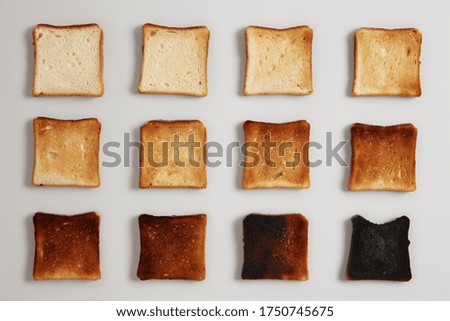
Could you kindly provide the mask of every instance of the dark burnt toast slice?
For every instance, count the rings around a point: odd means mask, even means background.
[[[205,279],[205,244],[206,224],[207,218],[205,214],[178,216],[156,216],[144,214],[139,217],[139,222],[141,245],[140,257],[137,275],[140,280],[159,279],[172,279],[195,280],[200,281]]]
[[[35,255],[33,273],[34,280],[66,280],[70,279],[87,280],[100,280],[99,238],[99,230],[100,218],[98,214],[93,212],[76,215],[59,215],[42,213],[38,213],[34,215],[33,219],[35,231]]]
[[[410,242],[408,238],[408,232],[410,224],[409,218],[405,216],[400,217],[390,222],[382,224],[376,224],[369,221],[359,215],[355,215],[352,219],[353,230],[346,274],[349,280],[379,280],[402,281],[409,281],[412,277],[411,273],[409,253],[408,249]]]
[[[242,271],[242,279],[271,279],[294,280],[306,280],[309,278],[308,269],[307,249],[308,245],[308,221],[302,214],[271,215],[251,214],[243,220],[244,246],[244,261]]]

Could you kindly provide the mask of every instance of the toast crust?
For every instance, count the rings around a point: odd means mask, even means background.
[[[104,95],[104,82],[103,78],[104,70],[104,59],[103,46],[104,36],[102,28],[98,24],[94,23],[75,25],[71,25],[59,26],[48,24],[41,23],[36,25],[32,32],[34,51],[34,69],[33,73],[32,94],[37,97],[42,96],[51,96],[55,97],[59,96],[63,97],[72,96],[95,97],[100,97]],[[36,81],[37,67],[37,42],[36,44],[37,37],[36,32],[40,27],[44,27],[60,29],[81,29],[87,27],[95,27],[99,28],[100,32],[99,51],[99,74],[101,89],[98,94],[90,93],[82,93],[78,92],[58,94],[54,93],[45,93],[37,91],[35,85]]]
[[[298,280],[304,281],[309,279],[308,264],[308,221],[306,217],[300,214],[268,215],[254,214],[250,214],[243,220],[244,246],[244,261],[241,275],[242,279],[265,279]]]
[[[349,280],[375,280],[398,281],[407,282],[412,278],[408,248],[410,243],[408,236],[410,221],[408,217],[402,216],[392,221],[382,224],[372,223],[360,215],[356,215],[351,219],[353,228],[349,256],[346,271],[346,278]]]
[[[378,126],[355,123],[351,129],[352,156],[348,188],[353,191],[366,190],[387,190],[409,192],[415,191],[416,187],[415,162],[415,157],[417,134],[417,128],[411,124],[405,124],[390,126]]]
[[[75,215],[61,215],[42,213],[36,213],[33,218],[35,230],[35,255],[33,273],[34,280],[68,280],[72,279],[83,280],[97,280],[101,278],[100,269],[99,238],[99,232],[100,216],[94,212]]]
[[[200,120],[182,120],[172,121],[157,120],[150,121],[141,127],[140,175],[139,188],[207,188],[206,162],[206,146],[207,136],[206,129]],[[189,152],[189,148],[183,147],[179,148],[179,153],[176,155],[174,146],[177,135],[180,142],[186,144],[189,142],[189,137],[193,137],[193,148]],[[193,149],[193,155],[189,154]],[[150,162],[150,155],[153,157]],[[152,146],[153,150],[149,150]]]
[[[42,117],[38,117],[33,120],[34,134],[34,161],[32,183],[35,186],[65,186],[96,187],[100,186],[99,159],[99,152],[101,123],[95,118],[91,118],[75,120],[65,120]]]
[[[244,122],[245,142],[246,145],[244,158],[243,181],[242,185],[244,189],[269,188],[310,188],[309,152],[310,124],[304,120],[285,123],[271,123],[248,121]],[[272,146],[270,150],[270,159],[268,159],[268,140]]]
[[[406,28],[392,29],[363,27],[356,30],[354,34],[354,72],[352,92],[353,96],[392,96],[415,97],[420,97],[422,93],[421,89],[420,74],[420,62],[422,35],[418,29],[414,28]],[[377,31],[385,33],[383,37],[378,36],[377,45],[381,42],[380,37],[385,41],[396,42],[399,49],[402,42],[401,35],[406,33],[414,35],[410,39],[410,43],[406,45],[407,49],[406,57],[414,56],[414,61],[410,63],[408,67],[409,71],[405,72],[398,69],[402,61],[400,57],[395,66],[391,64],[391,71],[384,72],[397,79],[389,81],[390,83],[381,87],[377,84],[369,84],[378,80],[373,78],[368,80],[363,76],[373,77],[376,70],[362,70],[366,69],[363,62],[360,63],[360,55],[363,59],[366,55],[360,52],[360,46],[363,51],[365,43],[361,44],[358,37],[365,32],[377,32]],[[366,64],[373,64],[373,60],[381,57],[371,57],[367,59]],[[362,88],[363,82],[367,82],[366,86],[372,87],[372,92]],[[390,61],[384,61],[383,64],[390,64]],[[379,69],[383,66],[373,66]],[[396,35],[398,39],[395,39]]]
[[[164,26],[155,24],[147,23],[142,26],[142,48],[141,69],[140,80],[138,88],[138,92],[142,94],[152,94],[175,95],[183,95],[197,97],[204,97],[208,95],[208,62],[209,46],[210,32],[207,26],[174,27]],[[205,41],[205,45],[204,70],[203,77],[204,87],[202,93],[183,91],[179,91],[175,90],[171,91],[150,90],[145,90],[142,86],[144,70],[145,58],[145,42],[146,28],[156,28],[161,30],[178,31],[207,30],[207,35]]]
[[[205,243],[207,216],[205,214],[174,216],[156,216],[144,214],[139,217],[140,239],[141,249],[137,275],[140,280],[159,279],[176,279],[200,281],[204,280],[206,272],[205,265]]]
[[[246,40],[246,69],[244,81],[244,93],[246,96],[263,95],[309,95],[313,93],[312,70],[312,49],[313,31],[309,26],[305,25],[279,29],[274,28],[251,25],[246,28],[245,34]],[[309,66],[309,68],[302,68],[302,75],[297,75],[298,79],[296,81],[300,81],[306,84],[301,86],[297,83],[294,89],[286,90],[251,90],[249,85],[252,66],[252,62],[250,60],[250,53],[251,49],[249,45],[250,39],[250,31],[257,30],[269,34],[274,32],[285,35],[286,38],[291,40],[291,44],[297,41],[300,35],[295,34],[296,31],[302,31],[301,40],[302,41],[306,42],[307,49],[303,48],[298,49],[305,51],[301,54],[305,56],[306,62]],[[284,57],[283,53],[280,59]],[[265,79],[269,81],[271,79]]]

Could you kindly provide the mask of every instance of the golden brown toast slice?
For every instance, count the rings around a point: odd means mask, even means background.
[[[38,186],[68,186],[97,187],[100,185],[99,162],[99,145],[101,126],[100,122],[94,118],[75,120],[64,120],[41,117],[36,117],[33,122],[35,139],[34,146],[34,166],[32,184]]]
[[[260,188],[309,188],[310,184],[308,151],[309,145],[310,126],[308,122],[303,120],[286,123],[269,123],[250,121],[244,122],[245,142],[245,152],[243,176],[243,188],[247,189]]]
[[[415,126],[411,124],[405,124],[385,127],[355,123],[351,129],[352,158],[349,182],[348,186],[350,190],[380,190],[413,191],[416,189],[416,180],[415,169],[416,165],[415,156],[416,150],[417,130]]]
[[[207,184],[206,171],[206,156],[205,152],[206,136],[206,129],[201,122],[197,120],[179,121],[161,121],[150,121],[141,127],[140,179],[139,186],[142,188],[153,188],[157,187],[174,188],[206,188]]]

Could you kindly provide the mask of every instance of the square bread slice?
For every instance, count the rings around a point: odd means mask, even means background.
[[[245,96],[266,94],[275,95],[279,94],[300,95],[308,95],[313,92],[312,73],[312,48],[313,30],[307,26],[301,26],[284,29],[278,29],[254,26],[249,26],[246,30],[246,58],[247,56],[244,90]]]
[[[417,130],[415,126],[411,124],[406,124],[391,126],[376,126],[356,123],[352,126],[351,131],[352,157],[349,182],[349,189],[354,191],[363,190],[388,190],[410,192],[415,191],[416,187],[415,161]]]
[[[140,82],[138,89],[140,93],[149,94],[175,94],[195,96],[206,96],[208,92],[207,75],[207,63],[210,32],[206,26],[199,26],[183,28],[168,27],[151,24],[145,24],[142,28],[142,36],[143,40],[142,53],[142,68]]]
[[[38,213],[34,215],[33,219],[35,231],[35,255],[33,273],[34,280],[67,280],[71,279],[86,280],[96,280],[100,279],[99,231],[100,218],[98,214],[94,212],[76,215],[59,215],[42,213]]]
[[[355,33],[354,62],[354,71],[353,96],[403,96],[416,97],[421,96],[420,71],[420,59],[422,36],[419,30],[413,28],[405,29],[390,29],[368,28],[360,28]]]
[[[69,186],[96,187],[100,186],[99,161],[99,145],[101,126],[100,122],[94,118],[75,120],[64,120],[41,117],[36,117],[33,122],[34,128],[34,166],[32,183],[36,186]]]
[[[300,214],[271,215],[251,214],[245,218],[243,223],[244,243],[244,261],[242,271],[242,279],[270,279],[293,280],[308,280],[309,276],[308,269],[308,222],[307,218]]]
[[[348,280],[379,280],[402,281],[408,281],[412,278],[410,264],[409,252],[408,248],[410,243],[408,236],[410,221],[408,217],[404,216],[398,218],[393,221],[382,224],[376,224],[369,221],[359,215],[355,215],[352,219],[353,230],[346,274]]]
[[[193,280],[200,281],[205,279],[205,240],[207,216],[203,214],[179,216],[156,216],[144,214],[139,217],[140,239],[141,249],[137,275],[140,280],[159,279],[172,279]]]
[[[158,121],[150,121],[141,127],[140,177],[139,186],[142,188],[155,188],[159,187],[168,188],[206,188],[207,184],[206,169],[206,155],[205,151],[206,141],[206,129],[200,121],[196,120],[168,121],[156,120]]]
[[[32,91],[34,96],[103,96],[104,91],[103,76],[103,32],[99,25],[95,24],[64,26],[55,26],[44,24],[39,24],[33,29],[34,57],[34,79]]]
[[[269,123],[250,121],[244,122],[245,142],[245,152],[243,166],[243,189],[268,188],[309,188],[310,184],[308,150],[309,152],[310,124],[304,120],[286,123]]]

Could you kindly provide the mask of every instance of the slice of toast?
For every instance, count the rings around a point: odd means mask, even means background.
[[[205,240],[207,216],[203,214],[179,216],[156,216],[144,214],[139,217],[140,239],[141,249],[137,275],[140,280],[159,279],[174,279],[193,280],[200,281],[205,279]]]
[[[415,191],[416,187],[416,180],[415,169],[416,165],[415,158],[417,134],[417,128],[411,124],[406,124],[390,126],[376,126],[356,123],[352,126],[351,131],[352,157],[349,183],[348,185],[350,190],[391,190],[409,192]]]
[[[308,280],[309,276],[308,269],[308,222],[307,218],[300,214],[271,215],[251,214],[246,217],[243,222],[244,244],[244,261],[242,271],[242,279],[271,279],[294,280]]]
[[[150,121],[141,127],[140,177],[139,186],[142,188],[154,188],[158,187],[169,188],[206,188],[207,184],[206,169],[206,155],[205,151],[206,141],[206,129],[200,121],[196,120],[186,120],[182,121]]]
[[[245,95],[278,94],[303,95],[308,95],[313,92],[312,73],[312,48],[313,30],[307,26],[301,26],[284,29],[277,29],[254,26],[249,26],[246,30],[246,56],[247,58],[244,91]]]
[[[420,59],[422,36],[418,30],[413,28],[402,29],[359,28],[355,33],[353,96],[401,96],[416,97],[421,96],[420,69]]]
[[[309,149],[310,125],[306,120],[303,120],[286,123],[269,123],[250,121],[244,122],[245,142],[245,154],[243,166],[243,189],[266,188],[309,188],[310,184],[310,174],[308,153]]]
[[[68,186],[97,187],[100,185],[99,162],[99,145],[101,126],[100,122],[94,118],[75,120],[64,120],[41,117],[36,117],[33,122],[35,139],[34,144],[34,166],[32,182],[34,186]]]
[[[210,33],[207,27],[201,26],[182,28],[169,27],[150,24],[145,24],[142,28],[142,36],[143,40],[142,53],[142,68],[140,82],[138,89],[140,93],[151,94],[175,94],[195,96],[206,96],[208,92],[207,75],[207,66],[208,50]]]
[[[99,25],[95,24],[64,26],[55,26],[44,24],[38,24],[33,30],[34,58],[34,78],[32,90],[34,96],[103,96],[104,92],[103,75],[103,32]]]
[[[379,280],[402,281],[408,281],[412,278],[408,248],[410,243],[408,236],[410,221],[408,217],[404,216],[383,224],[376,224],[369,221],[359,215],[355,215],[352,219],[353,230],[352,234],[350,250],[347,266],[346,275],[348,280]]]
[[[38,213],[34,215],[33,219],[35,231],[35,255],[33,273],[34,280],[66,280],[70,279],[89,280],[96,280],[100,279],[99,231],[100,217],[96,212],[88,212],[90,213],[75,215],[59,215],[42,213]]]

